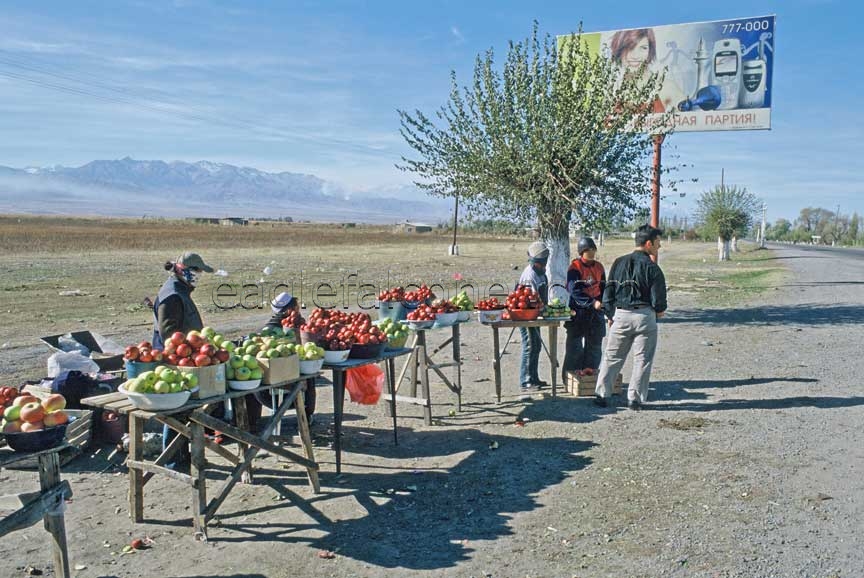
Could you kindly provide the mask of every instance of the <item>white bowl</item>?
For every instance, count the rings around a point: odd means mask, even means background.
[[[324,362],[330,364],[341,363],[347,360],[350,354],[350,349],[346,350],[334,351],[324,351]]]
[[[437,313],[436,318],[435,325],[438,327],[445,327],[454,325],[458,320],[459,316],[459,312],[454,312],[450,313]]]
[[[175,409],[184,405],[189,399],[192,393],[198,391],[198,386],[193,389],[174,393],[158,394],[128,392],[122,384],[118,389],[121,393],[125,394],[135,408],[151,411],[155,411]]]
[[[478,310],[478,318],[480,322],[485,324],[492,323],[496,323],[501,321],[503,317],[504,309],[498,310]]]
[[[407,324],[410,330],[427,329],[432,328],[435,323],[435,320],[427,321],[407,321]]]
[[[322,359],[312,360],[299,360],[300,373],[303,375],[307,375],[314,374],[320,371],[324,363],[325,359],[323,357]]]
[[[458,322],[465,322],[470,320],[471,316],[471,311],[469,310],[463,310],[458,312]]]
[[[256,388],[260,387],[261,379],[257,379],[253,380],[252,379],[248,380],[228,380],[227,384],[230,389],[235,390],[243,391],[256,389]]]

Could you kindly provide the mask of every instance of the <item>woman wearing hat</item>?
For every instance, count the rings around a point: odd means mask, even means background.
[[[154,320],[154,331],[152,343],[155,348],[164,349],[164,344],[173,333],[178,331],[185,334],[193,330],[202,330],[203,323],[197,307],[191,298],[201,272],[213,273],[214,269],[205,263],[198,253],[186,252],[175,261],[166,262],[164,266],[166,271],[170,271],[170,275],[161,288],[153,305]]]
[[[539,327],[520,327],[523,349],[520,370],[520,384],[523,394],[536,388],[549,386],[545,382],[541,381],[538,374],[539,359],[542,346],[542,341]],[[528,285],[537,292],[544,306],[548,301],[548,279],[546,273],[549,251],[543,242],[537,240],[528,247],[528,265],[523,272],[519,280],[519,285]]]
[[[282,292],[271,301],[272,316],[265,327],[280,329],[283,328],[281,322],[292,312],[299,312],[300,308],[297,299],[287,292]],[[271,403],[269,396],[265,395],[254,394],[246,396],[248,414],[250,421],[250,427],[255,430],[260,419],[263,405],[270,407]],[[311,425],[316,403],[316,391],[314,385],[307,388],[304,395],[305,409]]]

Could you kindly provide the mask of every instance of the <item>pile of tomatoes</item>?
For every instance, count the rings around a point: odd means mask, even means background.
[[[491,297],[486,299],[479,301],[476,306],[477,309],[485,311],[496,310],[504,309],[506,307],[500,303],[496,297]]]
[[[528,285],[518,285],[514,291],[509,294],[506,300],[506,307],[511,310],[539,309],[543,307],[542,303],[536,291]]]
[[[416,291],[409,291],[404,293],[404,301],[411,303],[425,302],[435,297],[430,288],[426,284],[422,284]]]
[[[288,328],[295,329],[300,327],[304,322],[304,320],[299,311],[291,310],[287,314],[281,321],[281,326],[284,328]]]
[[[373,345],[387,343],[387,335],[377,327],[372,325],[370,316],[365,313],[348,313],[336,310],[315,309],[307,322],[299,328],[303,331],[309,333],[325,350],[336,351],[343,351],[351,348],[353,344],[364,345]]]
[[[437,316],[436,310],[432,307],[428,305],[421,305],[416,309],[407,314],[407,320],[412,322],[431,321],[435,321]]]
[[[378,298],[378,302],[400,302],[405,300],[405,290],[401,287],[395,287],[388,290],[384,290],[379,293]]]
[[[430,306],[436,314],[445,313],[452,313],[459,312],[459,308],[448,300],[438,299],[433,301]]]
[[[2,387],[0,390],[0,417],[2,417],[4,408],[11,406],[15,398],[18,397],[18,389],[11,387]]]

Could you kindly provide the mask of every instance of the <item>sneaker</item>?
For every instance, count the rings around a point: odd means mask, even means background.
[[[608,407],[608,401],[603,397],[599,395],[595,395],[594,398],[593,402],[596,406],[604,408]]]
[[[539,389],[550,388],[550,384],[544,381],[540,380],[539,380],[535,382],[531,385]]]
[[[520,387],[520,400],[531,400],[531,393],[536,393],[537,389],[533,384],[525,384]]]
[[[633,399],[635,400],[629,400],[627,405],[628,409],[636,411],[639,411],[643,409],[642,405],[640,401]]]

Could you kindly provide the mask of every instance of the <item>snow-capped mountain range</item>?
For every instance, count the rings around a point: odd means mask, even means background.
[[[250,217],[288,217],[321,221],[389,222],[414,218],[432,222],[447,218],[452,203],[447,200],[432,198],[410,185],[378,191],[351,191],[313,175],[285,172],[271,173],[252,168],[205,161],[191,163],[179,161],[137,160],[126,157],[118,160],[96,160],[79,167],[64,166],[13,168],[0,166],[0,212],[75,215],[213,217],[231,216]]]

